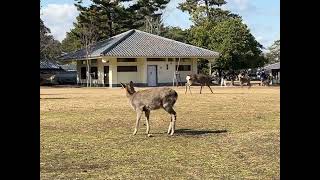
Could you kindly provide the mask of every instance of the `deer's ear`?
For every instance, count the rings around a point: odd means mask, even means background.
[[[133,82],[131,80],[129,84],[132,88],[133,86]]]
[[[120,82],[120,84],[122,87],[123,88],[127,87],[126,86],[126,85]]]

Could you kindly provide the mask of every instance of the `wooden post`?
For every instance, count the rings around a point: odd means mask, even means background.
[[[179,67],[181,58],[179,57],[178,63],[175,74],[177,84],[176,84],[178,88],[179,84],[177,74],[179,77],[179,81],[180,79],[180,74],[178,74],[179,70],[178,71]]]
[[[176,63],[176,59],[174,57],[173,59],[174,68],[173,77],[173,88],[175,85],[176,74],[175,70],[176,68],[175,67]]]
[[[173,88],[175,85],[175,81],[177,86],[179,85],[178,82],[177,75],[179,67],[180,62],[180,58],[179,58],[177,67],[178,68],[173,68],[175,69],[173,77]],[[176,58],[174,58],[174,67],[175,67],[176,63]]]

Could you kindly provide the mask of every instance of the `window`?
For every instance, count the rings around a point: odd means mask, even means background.
[[[91,64],[96,64],[97,63],[97,59],[91,59]]]
[[[86,79],[86,67],[81,67],[81,71],[80,69],[81,75],[81,79]]]
[[[181,58],[181,61],[184,62],[191,62],[191,59],[189,58]]]
[[[136,62],[136,58],[117,58],[117,62]]]
[[[178,71],[191,71],[191,65],[179,65]],[[176,64],[176,70],[178,66]]]
[[[175,59],[173,58],[168,58],[168,61],[171,62]]]
[[[86,60],[81,60],[81,64],[86,64]]]
[[[91,67],[90,74],[91,74],[91,78],[94,79],[98,79],[98,71],[97,67]]]
[[[117,72],[137,72],[137,66],[118,66],[117,68]]]
[[[165,59],[163,58],[147,58],[147,61],[165,61]]]

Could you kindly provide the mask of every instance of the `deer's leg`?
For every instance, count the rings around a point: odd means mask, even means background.
[[[149,134],[150,130],[149,121],[150,112],[151,111],[147,110],[145,112],[145,118],[147,127],[146,134]]]
[[[188,83],[185,83],[185,90],[186,88],[185,95],[187,93],[187,89]]]
[[[172,121],[171,127],[171,131],[170,135],[173,135],[175,130],[176,117],[176,113],[172,108],[172,112],[173,111],[171,115]]]
[[[170,133],[172,129],[172,116],[171,118],[168,129],[167,133],[170,134]]]
[[[200,94],[201,94],[202,89],[202,85],[201,83]]]
[[[248,87],[249,85],[248,89],[252,88],[251,87],[251,84],[249,80],[248,82]]]
[[[213,92],[211,88],[210,85],[207,84],[207,85],[209,88],[211,92],[212,94]]]
[[[190,84],[188,85],[190,94],[192,94],[191,91],[190,85],[191,86]]]
[[[139,123],[140,120],[142,115],[142,111],[141,110],[137,110],[136,124],[135,129],[133,135],[135,135],[136,134],[138,129]]]
[[[173,135],[175,130],[176,114],[176,113],[172,107],[173,106],[168,106],[164,108],[166,112],[168,112],[171,116],[171,121],[169,125],[168,131],[168,135],[170,133],[170,135]],[[169,132],[171,131],[171,133]]]

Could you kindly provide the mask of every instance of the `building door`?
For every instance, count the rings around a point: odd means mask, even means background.
[[[147,78],[148,86],[157,86],[157,66],[155,65],[148,65],[147,68]]]
[[[104,84],[105,86],[109,86],[109,66],[104,66]]]

